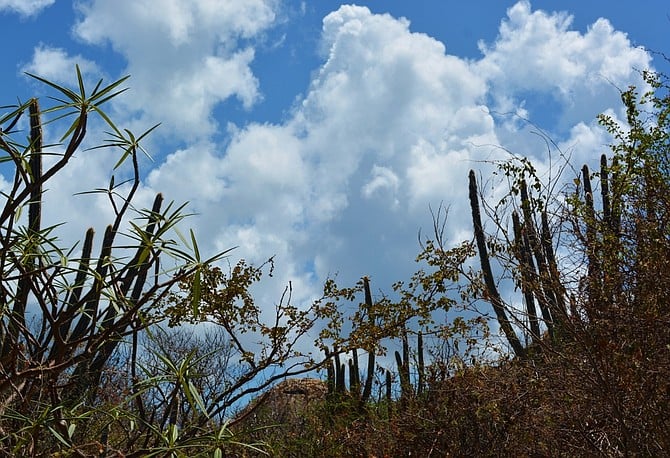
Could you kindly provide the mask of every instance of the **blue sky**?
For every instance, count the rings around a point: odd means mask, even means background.
[[[451,206],[446,235],[454,243],[471,237],[466,194],[467,171],[474,167],[485,179],[492,176],[491,161],[507,157],[503,149],[533,158],[542,174],[548,174],[558,157],[533,130],[540,128],[577,164],[595,162],[610,140],[593,118],[602,111],[620,117],[617,89],[641,83],[638,71],[650,67],[667,71],[669,65],[642,48],[666,53],[670,8],[665,1],[626,2],[586,1],[362,1],[355,6],[333,1],[244,0],[77,0],[0,0],[0,36],[4,45],[0,81],[3,105],[44,91],[22,74],[26,70],[65,84],[74,84],[74,65],[79,63],[89,81],[130,75],[130,91],[109,108],[119,124],[139,132],[157,122],[164,123],[148,143],[154,160],[143,162],[143,183],[139,206],[159,191],[199,214],[190,221],[207,252],[239,246],[232,257],[261,261],[274,254],[278,263],[275,279],[261,293],[273,304],[286,281],[291,281],[297,302],[316,296],[325,277],[337,273],[345,284],[369,274],[376,289],[388,292],[394,280],[405,279],[414,269],[418,230],[431,231],[430,207]],[[107,185],[115,159],[113,154],[83,154],[50,190],[46,201],[59,202],[45,216],[56,222],[68,215],[63,237],[76,240],[88,226],[103,226],[111,216],[103,201],[75,193]],[[490,180],[486,192],[498,196],[501,184]],[[10,177],[0,177],[0,189]]]

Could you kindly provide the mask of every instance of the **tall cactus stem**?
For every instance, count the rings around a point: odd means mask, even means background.
[[[540,336],[539,324],[535,304],[533,277],[536,272],[532,256],[530,250],[528,239],[523,232],[518,214],[515,210],[512,214],[513,228],[515,240],[516,255],[520,264],[521,288],[525,301],[532,341],[538,340]]]
[[[368,349],[368,357],[366,378],[361,398],[362,402],[365,402],[371,397],[375,366],[375,349],[373,346]],[[368,277],[363,277],[363,281],[365,297],[365,302],[371,324],[374,324],[374,317],[372,313],[372,309],[373,305],[369,281]]]
[[[30,158],[31,194],[29,208],[29,228],[34,233],[39,232],[41,224],[42,190],[42,129],[39,106],[37,99],[32,99],[29,106],[30,124],[30,147],[31,151]]]
[[[387,368],[385,375],[385,396],[388,403],[392,400],[392,378],[391,373]]]
[[[359,368],[358,353],[356,349],[352,349],[352,358],[349,362],[350,378],[350,391],[353,395],[358,397],[360,393],[360,375]]]
[[[417,393],[419,396],[423,393],[425,381],[425,368],[424,355],[423,336],[421,332],[419,332],[417,338],[417,350],[418,370]]]
[[[525,350],[511,325],[505,309],[504,304],[496,287],[487,250],[485,236],[482,225],[478,199],[475,173],[472,169],[469,174],[469,195],[473,221],[476,242],[478,249],[482,271],[489,301],[491,302],[499,324],[513,351],[518,356],[525,357]]]
[[[602,154],[600,160],[600,173],[601,191],[603,214],[603,218],[607,226],[611,230],[612,228],[612,216],[610,200],[609,181],[607,162],[606,154]]]

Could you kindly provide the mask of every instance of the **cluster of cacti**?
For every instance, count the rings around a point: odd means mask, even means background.
[[[330,361],[326,364],[327,369],[329,393],[343,393],[347,392],[354,397],[362,402],[366,402],[370,397],[372,390],[375,366],[375,349],[368,350],[367,370],[364,384],[361,391],[361,383],[360,368],[357,349],[351,349],[351,358],[346,366],[342,361],[340,357],[341,353],[336,347],[331,354],[326,347],[326,356],[330,357]],[[373,305],[368,277],[364,277],[363,282],[365,297],[365,306],[370,310]],[[348,391],[345,382],[346,378],[345,374],[347,367],[349,371],[349,388]]]
[[[558,273],[548,222],[548,218],[545,208],[540,212],[541,224],[540,232],[536,227],[525,180],[521,180],[520,185],[521,205],[523,221],[515,211],[513,215],[514,234],[515,238],[514,249],[521,274],[521,286],[526,302],[530,322],[532,341],[538,341],[541,336],[535,308],[535,300],[539,306],[544,323],[551,338],[555,339],[555,327],[561,323],[566,315],[565,300],[565,294]]]
[[[524,356],[526,352],[524,347],[515,332],[508,317],[505,305],[497,288],[491,266],[486,243],[486,239],[481,218],[475,173],[472,169],[469,174],[469,196],[472,214],[476,242],[479,253],[481,266],[488,298],[492,305],[501,329],[511,346],[514,352],[518,356]]]
[[[375,363],[375,351],[368,350],[367,366],[365,374],[365,380],[363,385],[360,370],[358,349],[352,349],[347,363],[342,362],[341,353],[336,347],[330,354],[326,347],[326,354],[330,361],[326,364],[328,389],[330,394],[346,394],[363,403],[367,402],[371,397],[374,379]],[[425,377],[425,366],[423,337],[421,333],[417,333],[417,368],[416,387],[412,383],[411,370],[412,361],[410,354],[407,329],[403,326],[401,334],[402,346],[402,354],[396,350],[395,357],[400,389],[400,398],[405,399],[422,393],[426,384]],[[385,372],[385,379],[384,386],[386,399],[390,401],[393,397],[393,374],[388,368]],[[373,305],[370,289],[369,278],[363,277],[363,284],[365,299],[365,305],[369,311]],[[348,370],[348,387],[347,384],[347,368]]]
[[[512,252],[516,262],[517,280],[525,302],[527,321],[514,316],[510,319],[507,308],[501,297],[494,280],[486,239],[482,224],[474,170],[469,172],[469,191],[475,237],[479,254],[485,289],[485,297],[492,305],[501,329],[516,356],[526,356],[526,349],[512,327],[512,320],[530,334],[532,343],[539,342],[542,336],[541,327],[542,323],[553,343],[557,341],[557,332],[566,322],[568,316],[578,314],[571,302],[569,314],[566,290],[560,277],[553,246],[546,208],[537,209],[529,195],[528,186],[522,174],[513,190],[519,194],[521,215],[516,210],[512,212],[513,235]],[[618,200],[611,195],[611,185],[613,180],[610,176],[606,156],[602,154],[600,176],[603,225],[597,224],[589,166],[584,165],[581,171],[581,181],[583,188],[583,202],[574,202],[584,208],[581,212],[584,230],[575,227],[575,233],[581,236],[587,254],[586,296],[591,298],[600,297],[603,293],[603,258],[602,245],[618,233],[620,225],[620,211],[617,204]],[[541,314],[541,322],[537,311],[536,304]],[[540,219],[540,228],[535,222]],[[616,169],[616,161],[611,168]]]
[[[576,232],[582,235],[582,242],[587,249],[588,273],[586,279],[586,297],[594,302],[607,297],[612,302],[614,289],[618,289],[620,285],[610,288],[606,288],[604,282],[605,277],[612,281],[617,277],[616,271],[617,259],[606,259],[606,253],[618,253],[619,249],[611,249],[619,244],[619,233],[621,226],[621,203],[619,198],[612,193],[620,187],[618,171],[619,167],[617,157],[613,159],[611,167],[608,165],[606,156],[602,154],[600,164],[600,177],[602,208],[602,225],[597,219],[594,203],[590,172],[588,166],[584,165],[582,169],[582,175],[584,198],[584,211],[582,216],[585,224],[584,233]],[[610,249],[603,249],[606,244]],[[613,172],[610,177],[610,168]]]
[[[416,395],[420,395],[424,392],[425,378],[425,369],[423,341],[423,336],[420,331],[417,335],[417,370],[416,387],[413,386],[411,376],[411,361],[407,331],[404,327],[401,337],[402,341],[402,355],[399,351],[395,351],[395,358],[398,370],[401,393],[400,397],[403,399]]]
[[[564,287],[559,277],[559,273],[553,248],[546,209],[539,210],[541,223],[538,229],[526,181],[522,176],[517,184],[521,202],[521,215],[516,211],[512,212],[514,242],[512,246],[512,251],[517,263],[518,282],[524,298],[528,324],[526,328],[530,335],[532,342],[539,342],[542,336],[536,303],[539,307],[543,323],[552,341],[556,339],[556,327],[562,323],[567,315]],[[527,352],[513,328],[507,314],[506,306],[502,300],[494,280],[480,214],[475,173],[471,171],[469,177],[470,201],[472,212],[474,230],[488,299],[492,304],[501,328],[515,355],[523,358]],[[525,322],[514,316],[516,323],[521,325]]]

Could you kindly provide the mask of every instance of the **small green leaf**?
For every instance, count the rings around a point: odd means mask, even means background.
[[[58,85],[46,79],[30,73],[26,71],[26,75],[27,75],[57,90],[65,95],[72,101],[79,101],[77,94],[70,90],[64,87]]]
[[[49,425],[48,429],[57,440],[65,445],[65,446],[70,447],[70,443],[60,434],[54,429],[50,426]]]
[[[170,423],[168,430],[168,437],[170,445],[172,445],[176,444],[179,434],[179,433],[177,425],[171,424]]]
[[[80,93],[81,100],[85,100],[86,99],[85,88],[81,71],[79,65],[75,65],[78,82]]]

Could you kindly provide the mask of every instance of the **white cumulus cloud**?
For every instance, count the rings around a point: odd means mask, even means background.
[[[492,44],[479,43],[484,56],[477,64],[478,71],[485,75],[492,87],[491,96],[502,101],[514,94],[519,100],[541,93],[545,99],[560,103],[563,107],[559,120],[564,128],[568,128],[579,120],[594,118],[604,106],[612,106],[618,103],[618,88],[626,88],[629,83],[643,84],[638,71],[649,68],[652,58],[645,50],[633,46],[624,32],[615,30],[607,19],[600,18],[583,33],[571,29],[573,18],[567,12],[551,13],[540,10],[533,11],[529,1],[522,0],[507,10],[507,18],[501,22],[498,39]],[[546,105],[537,107],[537,111],[548,109]]]
[[[258,82],[249,66],[255,56],[253,46],[241,44],[240,40],[251,39],[272,25],[275,20],[275,0],[249,0],[242,2],[231,0],[196,0],[190,1],[168,0],[157,3],[151,0],[123,0],[115,1],[91,0],[79,3],[80,19],[74,29],[76,35],[88,43],[104,45],[108,44],[127,60],[126,72],[132,75],[133,97],[125,100],[128,111],[137,113],[150,124],[162,121],[178,138],[193,140],[212,133],[218,126],[211,113],[216,105],[230,97],[237,97],[246,108],[250,108],[260,97]]]
[[[447,54],[443,44],[429,36],[410,31],[408,20],[372,13],[365,7],[343,6],[323,19],[321,51],[324,59],[301,102],[283,124],[249,125],[234,131],[230,146],[220,157],[226,188],[221,192],[219,227],[219,243],[239,244],[259,256],[278,253],[299,273],[299,266],[311,266],[317,279],[338,270],[350,280],[364,274],[375,275],[387,285],[413,268],[408,262],[416,251],[416,231],[430,229],[429,205],[434,208],[442,202],[450,206],[449,236],[468,233],[467,171],[474,167],[488,176],[492,160],[509,157],[503,146],[518,154],[534,156],[540,170],[546,170],[550,164],[544,140],[529,133],[524,120],[496,113],[504,100],[509,110],[533,118],[534,112],[523,107],[529,91],[557,102],[550,107],[565,124],[565,137],[555,139],[562,148],[582,151],[574,154],[575,160],[590,160],[595,150],[606,147],[607,137],[594,120],[595,114],[619,106],[617,86],[641,81],[634,68],[645,68],[651,62],[647,54],[631,46],[623,33],[613,29],[607,21],[599,20],[585,32],[571,30],[569,15],[531,10],[528,3],[521,2],[511,8],[494,43],[482,44],[483,58],[474,61]]]
[[[31,73],[57,83],[71,83],[75,73],[75,66],[79,66],[80,70],[84,76],[90,77],[99,76],[101,71],[96,63],[79,55],[72,56],[64,49],[41,44],[34,49],[31,61],[22,67],[22,71]]]

